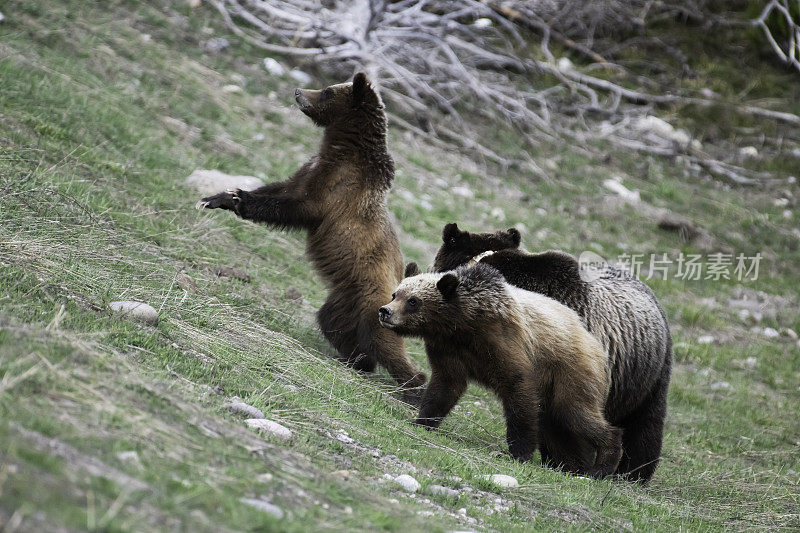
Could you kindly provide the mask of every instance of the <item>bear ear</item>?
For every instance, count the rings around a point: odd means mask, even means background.
[[[519,231],[515,228],[508,228],[507,232],[510,238],[514,248],[520,247],[521,239],[521,235]]]
[[[358,72],[353,79],[353,105],[356,106],[363,102],[370,87],[370,83],[366,76],[363,72]]]
[[[459,284],[459,280],[457,276],[451,273],[447,273],[437,283],[437,288],[443,296],[445,300],[449,300],[454,297]]]
[[[404,277],[410,277],[415,276],[421,274],[421,272],[416,262],[410,262],[406,267]]]
[[[442,237],[443,242],[446,243],[452,238],[456,238],[460,235],[460,231],[456,223],[449,223],[445,225],[443,230]]]

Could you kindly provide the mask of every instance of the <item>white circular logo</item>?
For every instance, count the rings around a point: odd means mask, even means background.
[[[589,283],[596,281],[603,275],[603,271],[608,267],[608,263],[603,257],[596,253],[591,251],[583,251],[578,258],[579,266],[579,274],[582,281]]]

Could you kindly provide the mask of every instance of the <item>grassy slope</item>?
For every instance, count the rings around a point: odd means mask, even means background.
[[[181,530],[304,529],[450,529],[468,526],[454,512],[462,507],[485,528],[505,531],[554,528],[719,529],[778,526],[800,528],[799,349],[786,339],[766,339],[746,331],[727,304],[736,284],[668,281],[651,283],[665,304],[678,344],[663,462],[649,488],[572,478],[537,466],[516,464],[506,456],[499,405],[484,392],[473,387],[439,432],[432,435],[407,424],[414,412],[393,398],[386,374],[364,379],[331,361],[312,321],[325,291],[303,260],[302,235],[273,232],[221,213],[194,212],[195,193],[182,186],[182,179],[197,167],[283,179],[313,151],[319,134],[290,104],[291,81],[270,79],[258,69],[259,53],[242,46],[219,29],[209,8],[190,9],[179,3],[11,1],[2,8],[8,20],[0,27],[0,432],[0,523],[25,529]],[[761,279],[748,287],[797,301],[798,251],[794,220],[784,220],[766,192],[730,190],[684,176],[681,166],[620,152],[601,162],[556,146],[543,158],[558,163],[550,183],[534,182],[522,174],[488,174],[456,155],[437,153],[393,130],[392,145],[399,169],[396,192],[390,200],[408,257],[429,264],[442,224],[455,219],[471,230],[524,223],[528,249],[558,247],[577,253],[589,247],[610,256],[627,251],[693,251],[671,234],[661,233],[632,210],[610,211],[603,200],[602,180],[617,174],[651,202],[692,216],[718,239],[740,252],[766,251]],[[295,430],[291,443],[270,442],[249,431],[221,406],[236,395]],[[476,491],[453,498],[404,495],[381,475],[409,471],[424,484],[458,485],[447,476],[459,476]],[[150,328],[114,318],[104,311],[109,300],[142,299],[160,310],[159,326]],[[203,55],[198,45],[208,26],[232,40],[235,50],[221,55]],[[240,503],[242,497],[264,497],[285,509],[282,521]],[[523,487],[503,492],[479,478],[495,471],[517,476]],[[211,275],[211,269],[222,264],[238,264],[252,275],[250,284]],[[796,307],[785,306],[764,325],[800,327]],[[474,188],[476,200],[454,199],[434,178]],[[197,280],[197,293],[185,294],[174,281],[180,271]],[[293,284],[309,302],[286,301],[282,292]],[[695,338],[709,331],[722,341],[709,345],[696,345]],[[119,452],[136,450],[140,464],[119,460]],[[420,343],[409,344],[413,358],[425,365]],[[356,442],[347,444],[330,436],[345,429]],[[487,514],[499,496],[508,510]],[[241,94],[221,90],[232,82],[245,88]],[[348,481],[330,474],[341,468],[353,473]],[[755,370],[736,363],[756,356]],[[712,382],[730,382],[730,389],[711,389]],[[401,191],[429,200],[430,209]],[[490,215],[500,205],[506,220]],[[52,437],[71,446],[54,448]]]

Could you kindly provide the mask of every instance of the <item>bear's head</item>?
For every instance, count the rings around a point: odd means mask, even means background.
[[[514,228],[493,233],[470,233],[466,231],[461,231],[455,223],[449,223],[444,227],[442,237],[443,242],[434,260],[434,271],[441,272],[451,270],[468,263],[473,258],[485,252],[519,248],[521,236],[518,230]]]
[[[334,127],[340,124],[346,124],[350,127],[357,126],[366,119],[373,121],[377,118],[384,118],[384,105],[379,95],[372,86],[364,73],[357,73],[352,82],[333,85],[321,90],[301,89],[295,89],[295,99],[301,111],[320,127]]]
[[[451,335],[457,331],[469,327],[474,318],[481,315],[484,307],[498,301],[504,290],[504,279],[498,271],[490,266],[482,264],[472,265],[444,273],[421,273],[416,263],[409,263],[405,272],[405,277],[396,289],[391,302],[379,309],[379,320],[381,325],[403,336]]]

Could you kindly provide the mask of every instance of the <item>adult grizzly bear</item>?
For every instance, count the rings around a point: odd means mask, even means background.
[[[576,313],[553,299],[509,285],[497,270],[480,263],[442,274],[420,274],[416,264],[411,262],[406,269],[407,276],[396,289],[391,302],[379,309],[381,324],[401,335],[423,337],[432,372],[431,379],[424,395],[417,422],[431,429],[437,427],[463,394],[470,379],[496,392],[501,399],[507,424],[507,440],[511,456],[521,460],[529,460],[538,445],[539,418],[556,421],[576,436],[581,445],[571,448],[572,454],[564,460],[565,468],[572,472],[600,477],[613,473],[621,457],[621,431],[606,422],[603,411],[610,384],[610,374],[606,353],[596,338],[587,331]]]
[[[579,262],[571,255],[558,251],[531,254],[517,249],[519,242],[517,231],[475,234],[459,230],[456,224],[447,224],[443,232],[443,243],[434,261],[434,270],[440,272],[453,269],[488,251],[479,261],[498,269],[510,284],[551,297],[577,312],[588,330],[598,338],[608,352],[611,375],[611,390],[604,410],[609,422],[623,429],[623,456],[616,473],[632,481],[648,481],[652,476],[660,459],[672,361],[672,342],[666,316],[651,289],[636,278],[621,270],[608,265],[588,276],[581,277]],[[557,464],[563,461],[562,454],[570,455],[574,441],[558,424],[542,427],[544,435],[540,449],[543,459]],[[512,246],[498,252],[497,242],[515,242]]]
[[[296,89],[295,96],[301,111],[324,130],[320,150],[287,181],[272,183],[252,191],[232,190],[204,198],[197,204],[199,208],[217,208],[230,210],[240,217],[280,228],[303,229],[308,231],[306,254],[330,289],[328,297],[316,316],[322,333],[338,351],[342,360],[359,370],[371,371],[380,363],[403,388],[405,400],[417,404],[426,377],[417,371],[406,356],[401,338],[378,325],[377,310],[388,299],[402,275],[402,258],[397,237],[390,221],[386,201],[394,176],[394,162],[387,149],[387,123],[382,100],[363,73],[358,73],[352,82],[334,85],[321,90]]]

